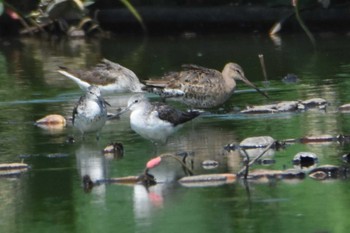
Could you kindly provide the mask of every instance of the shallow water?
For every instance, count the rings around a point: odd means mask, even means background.
[[[273,181],[266,183],[250,183],[247,187],[240,182],[216,187],[189,188],[181,185],[175,180],[184,175],[182,169],[173,160],[167,160],[159,167],[151,171],[160,183],[148,189],[141,185],[132,186],[103,184],[93,188],[90,193],[85,193],[82,187],[82,176],[89,174],[94,180],[140,174],[149,159],[161,153],[188,151],[194,152],[194,170],[196,174],[230,172],[238,172],[242,166],[242,158],[237,151],[230,153],[224,151],[224,146],[231,143],[236,144],[248,137],[267,135],[279,140],[314,135],[328,134],[332,135],[349,134],[350,124],[350,115],[338,111],[339,106],[349,102],[350,72],[349,38],[342,35],[317,36],[317,46],[315,50],[304,35],[283,35],[279,44],[264,35],[235,35],[198,36],[194,38],[178,37],[132,37],[122,36],[116,39],[49,41],[26,39],[0,42],[0,107],[0,163],[23,161],[31,166],[30,170],[16,178],[0,178],[0,232],[182,232],[346,232],[349,227],[350,184],[348,180],[317,181],[310,178],[293,181]],[[76,85],[56,72],[58,65],[65,65],[74,68],[85,68],[96,64],[103,56],[133,70],[142,79],[162,76],[164,72],[178,70],[181,64],[192,63],[221,70],[226,61],[234,61],[244,67],[246,77],[268,92],[270,99],[266,99],[239,82],[237,91],[225,105],[188,123],[170,139],[166,145],[155,145],[139,136],[131,130],[127,115],[110,122],[103,128],[99,142],[91,135],[81,142],[79,134],[69,126],[61,130],[45,130],[35,126],[34,122],[45,115],[55,113],[70,117],[75,103],[82,93]],[[257,165],[253,168],[279,169],[292,167],[292,158],[297,152],[306,151],[317,153],[320,164],[346,165],[340,157],[349,152],[349,144],[332,143],[325,144],[295,144],[273,154],[276,163],[266,166]],[[258,105],[287,100],[303,100],[320,96],[330,102],[326,110],[314,109],[305,112],[252,115],[239,114],[239,110],[249,105]],[[107,144],[115,141],[122,142],[126,153],[122,159],[107,159],[100,153]],[[130,94],[105,97],[112,105],[111,112],[125,106]],[[264,86],[258,54],[264,54],[270,85]],[[300,79],[299,83],[286,84],[280,80],[288,73],[295,73]],[[218,161],[220,166],[211,170],[202,169],[202,161],[209,159]],[[72,144],[67,142],[68,136],[74,136],[77,141]]]

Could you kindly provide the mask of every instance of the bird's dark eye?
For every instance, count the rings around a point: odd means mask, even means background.
[[[238,69],[236,69],[236,71],[240,76],[244,76],[244,72],[243,74],[242,70]]]
[[[138,100],[133,101],[136,103],[137,103],[140,101]]]

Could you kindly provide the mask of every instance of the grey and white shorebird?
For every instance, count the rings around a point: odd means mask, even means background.
[[[99,133],[105,124],[107,119],[107,105],[109,105],[103,98],[100,91],[99,87],[95,86],[96,85],[92,85],[88,87],[87,92],[82,96],[80,98],[73,110],[72,119],[73,126],[79,130],[82,134],[83,139],[86,132],[87,133],[96,132],[96,138],[99,139]]]
[[[252,87],[266,97],[268,96],[259,89],[246,78],[240,65],[231,62],[226,64],[222,72],[216,70],[194,65],[183,65],[183,70],[179,72],[172,72],[166,75],[160,80],[147,80],[145,90],[157,94],[165,98],[172,98],[180,101],[193,108],[211,108],[218,107],[230,98],[236,87],[236,80],[240,80]]]
[[[60,65],[58,72],[78,84],[78,85],[82,90],[86,91],[90,85],[95,85],[99,87],[103,95],[118,93],[133,92],[142,92],[142,88],[145,85],[141,83],[135,73],[127,68],[106,59],[102,59],[102,61],[94,67],[89,70],[82,70],[74,71]]]
[[[123,111],[131,110],[130,119],[130,124],[132,129],[141,136],[152,141],[156,143],[160,142],[165,143],[170,135],[177,131],[184,123],[191,120],[200,115],[199,111],[193,111],[187,112],[179,110],[168,105],[164,103],[158,102],[150,102],[144,95],[140,93],[133,96],[129,99],[127,108]]]

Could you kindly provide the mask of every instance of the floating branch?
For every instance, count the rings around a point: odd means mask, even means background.
[[[249,167],[252,165],[266,153],[274,144],[274,142],[272,143],[270,143],[260,155],[256,157],[248,163],[245,166],[245,167],[240,170],[237,174],[238,177],[243,176],[241,175],[245,172],[246,175],[244,177],[246,180],[248,175],[249,169]]]
[[[264,78],[266,83],[268,82],[266,68],[264,60],[264,56],[263,54],[259,54],[258,56],[259,58],[263,73]]]
[[[236,176],[235,174],[227,173],[223,173],[219,174],[209,174],[201,175],[189,176],[181,178],[178,182],[183,185],[189,187],[199,187],[218,186],[224,184],[234,183],[236,180]]]

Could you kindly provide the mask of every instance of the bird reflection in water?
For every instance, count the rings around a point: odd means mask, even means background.
[[[104,157],[101,153],[101,149],[99,148],[97,144],[87,144],[83,143],[75,152],[77,164],[78,171],[83,180],[84,189],[86,185],[87,191],[91,190],[92,186],[96,181],[105,179],[107,171],[107,165]],[[105,191],[105,185],[102,184],[93,188],[93,193],[100,195],[104,195]],[[89,177],[91,181],[86,178]]]

